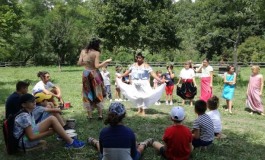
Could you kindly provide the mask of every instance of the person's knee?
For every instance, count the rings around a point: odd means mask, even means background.
[[[56,117],[54,115],[50,115],[52,116],[49,116],[48,120],[53,121],[58,121]]]

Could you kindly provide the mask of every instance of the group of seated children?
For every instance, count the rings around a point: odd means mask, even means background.
[[[109,111],[107,117],[104,122],[108,127],[102,129],[99,136],[99,140],[89,137],[86,141],[96,148],[100,154],[100,159],[117,159],[115,160],[131,159],[135,160],[140,159],[142,153],[146,147],[152,147],[156,150],[166,159],[189,159],[193,148],[205,147],[211,144],[216,136],[221,135],[221,124],[220,115],[217,110],[219,100],[215,95],[206,102],[202,100],[195,101],[195,111],[198,117],[194,122],[191,130],[182,123],[185,118],[185,112],[183,108],[179,106],[172,108],[170,114],[171,119],[174,124],[166,128],[162,139],[165,143],[163,144],[150,138],[140,143],[136,143],[136,138],[134,132],[130,128],[125,126],[122,121],[125,117],[126,113],[125,107],[121,103],[117,102],[111,103],[109,107]],[[210,110],[206,115],[207,105]]]

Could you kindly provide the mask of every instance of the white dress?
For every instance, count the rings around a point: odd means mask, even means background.
[[[129,69],[131,76],[132,84],[129,84],[123,83],[121,79],[117,78],[116,77],[116,81],[121,90],[122,94],[127,98],[133,103],[137,106],[136,107],[145,109],[156,102],[160,99],[165,89],[166,84],[165,83],[159,86],[155,89],[153,89],[150,85],[150,73],[153,71],[151,67],[146,65],[138,66],[136,65],[138,64],[133,64]]]

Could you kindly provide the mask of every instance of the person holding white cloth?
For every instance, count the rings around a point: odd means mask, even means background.
[[[148,64],[144,62],[144,58],[145,58],[140,50],[137,50],[136,57],[136,63],[132,64],[127,71],[117,78],[116,77],[116,81],[122,92],[122,94],[137,106],[139,115],[140,114],[145,115],[145,109],[156,102],[160,99],[165,88],[165,81],[164,79],[160,80],[161,79],[157,76],[153,70]],[[159,82],[164,83],[155,89],[153,89],[150,85],[150,75],[154,78]],[[125,76],[129,75],[130,73],[131,77],[132,84],[130,85],[127,84],[122,82],[121,78]]]

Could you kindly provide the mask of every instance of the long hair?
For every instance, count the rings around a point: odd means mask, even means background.
[[[93,38],[85,48],[87,53],[88,51],[88,50],[92,49],[97,51],[100,52],[100,46],[101,40],[96,38]]]

